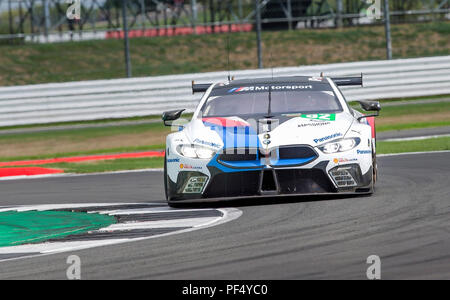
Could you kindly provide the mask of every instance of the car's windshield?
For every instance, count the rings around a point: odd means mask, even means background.
[[[271,114],[276,115],[296,113],[335,113],[343,110],[335,94],[330,87],[329,90],[281,90],[271,90]],[[269,91],[258,91],[236,92],[231,88],[225,94],[219,93],[212,93],[202,108],[202,117],[222,117],[233,116],[244,117],[267,114],[269,105]]]

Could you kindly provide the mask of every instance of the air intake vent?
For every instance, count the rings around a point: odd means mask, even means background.
[[[217,157],[221,161],[227,162],[246,161],[254,161],[258,160],[258,158],[257,149],[253,148],[231,148],[224,150],[224,152]]]
[[[299,159],[306,158],[317,157],[317,154],[311,147],[307,146],[290,146],[288,147],[280,147],[279,150],[279,158],[282,159]]]

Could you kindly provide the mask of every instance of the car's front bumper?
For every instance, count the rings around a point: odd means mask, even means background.
[[[184,193],[188,180],[193,177],[205,176],[205,174],[195,171],[183,171],[178,173],[177,182],[167,181],[170,186],[169,200],[173,202],[182,201],[207,201],[215,199],[229,199],[247,197],[264,197],[298,195],[305,195],[353,193],[370,193],[372,190],[372,171],[371,167],[367,173],[362,174],[361,170],[357,164],[350,165],[346,165],[347,168],[352,167],[350,172],[354,180],[354,184],[349,186],[338,186],[336,180],[330,174],[333,169],[327,171],[328,161],[323,161],[310,168],[302,168],[278,167],[232,172],[225,172],[215,167],[208,167],[210,175],[206,180],[201,192],[197,193]]]

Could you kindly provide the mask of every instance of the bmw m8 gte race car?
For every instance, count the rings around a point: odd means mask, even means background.
[[[164,123],[179,130],[167,136],[164,172],[166,198],[171,206],[181,203],[214,200],[237,197],[353,193],[373,193],[377,173],[375,141],[376,137],[374,117],[378,115],[380,104],[376,101],[360,101],[362,109],[376,112],[365,116],[349,106],[338,86],[351,85],[362,85],[362,77],[331,78],[327,77],[298,77],[240,80],[210,84],[193,84],[193,92],[205,92],[190,121],[182,125],[178,122],[183,110],[170,111],[163,114]]]

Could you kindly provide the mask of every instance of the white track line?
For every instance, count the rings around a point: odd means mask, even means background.
[[[180,211],[179,209],[168,207],[156,207],[152,208],[133,209],[127,210],[114,210],[90,211],[90,213],[95,213],[113,215],[124,215],[143,214],[160,213],[171,212],[175,212]],[[185,212],[189,212],[198,211],[198,209],[184,209],[181,211]],[[215,209],[202,209],[202,211],[212,211]]]
[[[109,172],[89,173],[85,174],[67,173],[63,173],[43,175],[31,175],[27,176],[27,175],[18,176],[0,177],[0,181],[16,180],[29,179],[55,178],[68,177],[82,177],[87,176],[110,175],[125,174],[132,173],[155,172],[163,172],[163,169],[159,168],[155,168],[153,169],[144,169],[132,170],[128,170]]]
[[[110,239],[112,240],[100,241],[93,241],[57,242],[25,245],[6,247],[0,247],[0,254],[18,254],[39,253],[43,254],[60,253],[62,252],[79,250],[96,247],[115,244],[128,241],[126,239]],[[0,260],[0,262],[5,261],[10,260],[8,259],[4,260]],[[34,256],[40,256],[39,255],[32,255]]]
[[[104,206],[106,209],[108,206],[125,205],[142,205],[144,204],[149,206],[162,206],[166,204],[150,203],[119,203],[121,204],[115,203],[80,203],[78,204],[53,204],[45,205],[47,204],[39,205],[26,205],[10,207],[0,209],[0,212],[11,211],[16,211],[20,212],[29,211],[37,211],[56,210],[72,208],[80,208],[87,207],[85,208],[100,206]]]
[[[151,221],[128,223],[114,224],[109,226],[93,232],[103,232],[120,231],[129,230],[148,229],[171,228],[178,228],[195,227],[200,226],[204,224],[208,224],[212,222],[216,222],[223,217],[200,217],[198,218],[190,218],[171,220]]]

